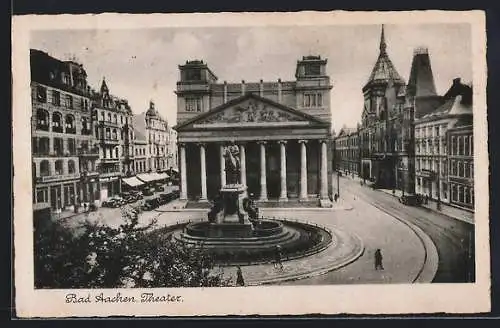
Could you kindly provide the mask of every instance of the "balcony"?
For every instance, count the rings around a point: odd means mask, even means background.
[[[93,157],[91,158],[99,157],[99,150],[96,146],[95,148],[78,148],[78,156],[83,157]]]
[[[110,177],[121,176],[121,172],[119,170],[117,171],[111,171],[101,172],[100,174],[100,178],[106,178]]]
[[[64,131],[63,127],[59,126],[53,126],[52,131],[53,132],[60,133],[64,133]]]
[[[103,137],[105,138],[101,138],[100,141],[101,144],[110,145],[116,145],[120,144],[120,140],[116,138],[109,138]]]
[[[98,122],[99,126],[106,127],[116,127],[120,128],[121,127],[121,123],[117,121],[117,122],[105,120],[99,120]]]
[[[66,128],[66,133],[69,134],[76,134],[76,128],[74,127],[70,127],[72,128]]]
[[[37,124],[36,127],[37,130],[44,131],[49,131],[49,125],[47,124]]]
[[[37,183],[45,183],[49,182],[62,181],[78,179],[80,178],[80,174],[76,173],[72,174],[53,175],[47,176],[37,177],[36,180]]]
[[[100,159],[101,163],[118,163],[120,160],[120,158],[116,157],[118,158],[102,158]]]
[[[97,171],[92,171],[82,170],[80,174],[80,180],[82,181],[86,181],[86,180],[95,178],[99,177],[100,173]]]
[[[81,134],[84,135],[92,135],[92,130],[88,129],[81,129]]]

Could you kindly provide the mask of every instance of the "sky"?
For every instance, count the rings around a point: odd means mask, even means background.
[[[149,100],[153,100],[161,115],[167,118],[170,125],[176,125],[176,96],[174,92],[179,76],[178,65],[194,59],[203,60],[218,77],[220,82],[247,82],[283,80],[294,80],[296,61],[307,55],[319,55],[328,60],[327,70],[333,85],[331,96],[332,123],[335,131],[339,131],[342,126],[354,127],[360,120],[363,107],[363,95],[361,89],[367,81],[379,53],[380,25],[323,25],[319,26],[228,27],[192,28],[167,28],[124,30],[53,30],[32,32],[30,47],[44,51],[61,60],[74,58],[83,65],[87,72],[89,84],[95,89],[99,89],[103,76],[112,94],[128,100],[134,113],[140,113],[148,109]],[[388,54],[400,75],[408,82],[413,52],[416,47],[428,47],[438,94],[444,94],[451,84],[453,78],[461,77],[464,82],[472,81],[471,29],[469,24],[426,24],[422,25],[385,25],[385,34]]]

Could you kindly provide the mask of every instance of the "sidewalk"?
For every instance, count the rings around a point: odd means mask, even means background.
[[[441,205],[441,210],[437,210],[437,202],[429,199],[429,203],[420,205],[421,207],[434,212],[443,214],[453,218],[457,220],[463,221],[470,224],[474,224],[474,213],[454,207],[442,202]],[[376,189],[399,198],[403,195],[401,190],[395,190],[394,194],[393,191],[388,189]]]

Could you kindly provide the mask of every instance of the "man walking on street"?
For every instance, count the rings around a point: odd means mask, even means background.
[[[384,270],[383,263],[382,264],[383,259],[382,254],[380,249],[377,249],[375,252],[374,256],[375,258],[375,270]]]

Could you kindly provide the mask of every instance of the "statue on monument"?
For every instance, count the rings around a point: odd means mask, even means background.
[[[228,184],[240,184],[240,175],[241,167],[240,169],[239,149],[237,145],[233,144],[225,147],[224,155],[225,159],[226,171],[228,173],[227,180]]]

